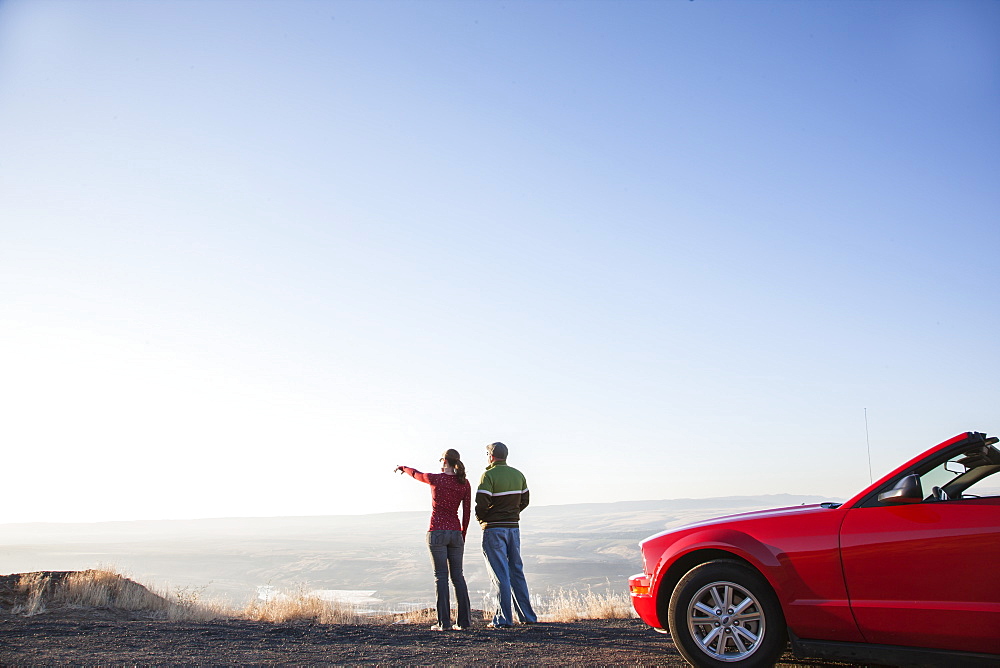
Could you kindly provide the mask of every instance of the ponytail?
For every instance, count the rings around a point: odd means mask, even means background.
[[[443,455],[443,457],[449,465],[455,469],[457,482],[461,484],[465,483],[467,479],[465,465],[461,462],[459,451],[452,449],[448,449]]]

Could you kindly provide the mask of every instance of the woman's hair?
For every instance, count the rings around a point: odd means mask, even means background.
[[[461,484],[466,481],[466,474],[465,467],[460,458],[460,455],[458,451],[454,449],[449,449],[442,455],[448,465],[456,469],[456,479]]]

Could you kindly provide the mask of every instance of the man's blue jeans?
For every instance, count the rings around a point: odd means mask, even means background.
[[[498,591],[497,609],[492,621],[495,626],[512,626],[514,622],[512,611],[512,602],[520,622],[537,623],[537,617],[531,606],[520,552],[519,528],[488,528],[483,531],[483,550],[494,585]]]

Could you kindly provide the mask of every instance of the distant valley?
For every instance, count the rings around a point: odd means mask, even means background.
[[[84,524],[0,524],[0,573],[108,567],[164,591],[242,604],[256,596],[260,586],[291,593],[319,590],[370,590],[386,610],[427,603],[432,599],[433,579],[424,540],[429,512],[417,511],[351,516],[323,516],[119,522]],[[642,568],[637,542],[653,533],[710,517],[767,508],[835,500],[822,497],[781,494],[758,496],[561,505],[530,507],[522,516],[522,543],[526,574],[536,597],[561,589],[603,591],[624,589],[626,578]],[[474,606],[479,607],[490,585],[479,547],[482,532],[474,525],[469,531],[465,566]]]

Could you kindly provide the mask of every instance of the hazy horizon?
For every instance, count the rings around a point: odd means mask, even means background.
[[[431,512],[429,504],[427,508],[389,511],[307,515],[246,515],[160,518],[125,520],[74,521],[65,522],[51,521],[27,522],[0,522],[0,527],[26,525],[66,525],[115,524],[170,523],[255,520],[310,519],[331,517],[338,518],[350,518],[380,515],[421,515],[429,518]],[[581,502],[557,504],[532,504],[530,513],[542,508],[553,508],[593,506],[607,507],[616,506],[635,508],[648,505],[656,507],[665,504],[677,504],[711,502],[723,500],[744,500],[779,499],[787,497],[800,498],[807,496],[832,501],[844,501],[843,497],[829,497],[818,495],[804,495],[779,492],[769,494],[724,496],[720,497],[690,497],[655,499],[631,499],[619,501],[593,502]],[[477,525],[474,515],[471,519],[472,526]]]

